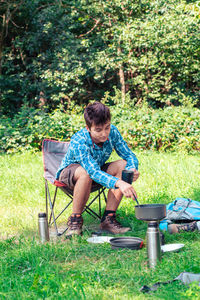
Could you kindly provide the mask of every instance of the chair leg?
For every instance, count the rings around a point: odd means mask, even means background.
[[[57,236],[60,236],[64,234],[68,228],[67,226],[62,232],[58,232],[58,229],[56,221],[60,216],[69,206],[73,201],[73,197],[72,195],[67,193],[67,197],[68,195],[71,199],[70,201],[60,213],[56,216],[55,216],[54,212],[54,208],[56,200],[57,192],[58,187],[57,186],[54,193],[53,202],[51,198],[51,197],[47,180],[45,178],[45,189],[46,207],[46,211],[48,223],[49,227],[50,226],[54,224],[55,229]],[[84,212],[85,211],[93,217],[96,218],[101,219],[102,214],[101,213],[101,197],[102,193],[105,201],[106,202],[107,202],[107,198],[104,191],[107,188],[103,187],[102,188],[98,190],[98,195],[94,197],[94,199],[87,205],[85,207],[83,211]],[[90,207],[92,204],[96,199],[98,199],[99,207],[99,214],[92,210]],[[48,216],[48,204],[50,208],[50,215],[48,219]]]
[[[100,192],[98,193],[99,195],[99,215],[101,219],[101,201]]]
[[[45,187],[49,202],[49,204],[51,212],[52,218],[53,216],[53,221],[57,236],[59,236],[60,235],[58,231],[56,222],[54,213],[53,209],[53,205],[55,205],[52,203],[50,194],[47,181],[45,179]],[[57,192],[57,186],[55,191],[54,198],[55,200],[55,195]],[[53,202],[55,203],[55,201]]]
[[[98,217],[96,218],[101,219],[101,217],[95,212],[87,206],[88,207],[84,207],[86,208],[82,211],[84,212],[85,211],[94,218]]]
[[[95,215],[98,219],[99,218],[101,217],[93,211],[90,207],[95,200],[100,196],[98,195],[87,205],[85,205],[85,207],[82,212],[83,213],[86,211],[92,216],[95,218]]]
[[[103,193],[105,202],[107,203],[107,198],[105,194],[105,189],[103,189]]]
[[[46,212],[47,222],[48,220],[48,202],[47,189],[47,183],[45,179],[45,192],[46,206]]]
[[[101,194],[103,194],[105,202],[107,202],[107,200],[104,190],[107,188],[103,187],[99,190],[98,191],[98,195],[87,205],[85,205],[85,207],[83,211],[83,212],[86,211],[95,218],[96,217],[100,219],[101,219]],[[99,215],[90,208],[90,207],[92,204],[98,197],[99,201]]]
[[[52,209],[54,209],[55,200],[56,200],[57,191],[57,187],[56,187],[54,195],[54,197],[52,205]],[[52,211],[49,218],[49,225],[51,223],[52,213]]]
[[[62,213],[67,209],[72,202],[74,200],[71,200],[61,212],[56,216],[55,220],[57,220]],[[52,222],[50,225],[51,225],[54,223]]]
[[[57,223],[56,222],[57,220],[60,216],[69,206],[72,203],[73,199],[72,195],[71,195],[67,193],[67,194],[71,199],[71,200],[60,213],[59,213],[56,217],[54,213],[54,209],[57,193],[58,187],[56,187],[54,194],[53,201],[54,202],[52,202],[49,190],[48,183],[45,179],[45,185],[46,203],[46,210],[48,213],[48,201],[49,203],[49,204],[51,212],[50,216],[48,220],[48,225],[50,226],[54,224],[54,225],[56,232],[57,236],[61,236],[67,229],[68,227],[62,232],[61,233],[59,232],[58,231]],[[53,220],[51,223],[51,219],[53,218]]]

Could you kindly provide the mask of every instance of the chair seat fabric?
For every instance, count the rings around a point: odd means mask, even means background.
[[[42,150],[43,154],[44,174],[44,178],[51,182],[51,183],[56,185],[59,186],[59,181],[56,181],[56,173],[61,163],[61,162],[65,155],[69,146],[69,142],[63,142],[46,139],[43,141]]]
[[[69,146],[69,142],[63,142],[45,139],[43,142],[43,154],[44,174],[44,178],[46,179],[53,184],[58,187],[66,187],[68,191],[69,190],[72,191],[71,189],[67,188],[66,184],[65,184],[58,180],[56,180],[56,173],[61,163],[61,162],[65,155]],[[96,191],[103,186],[93,181],[92,188],[92,192]]]

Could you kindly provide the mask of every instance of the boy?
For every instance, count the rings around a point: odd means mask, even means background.
[[[106,209],[101,220],[100,228],[113,234],[124,233],[131,229],[128,227],[123,227],[116,219],[116,211],[119,205],[123,195],[134,200],[134,194],[137,198],[137,194],[132,185],[121,180],[122,169],[126,169],[134,171],[134,176],[133,181],[137,180],[139,176],[138,167],[138,161],[134,153],[130,150],[115,126],[111,125],[111,117],[109,108],[100,102],[96,102],[87,106],[84,112],[84,116],[86,124],[86,128],[82,129],[72,136],[68,150],[56,175],[56,179],[66,184],[69,188],[73,189],[73,211],[67,222],[68,225],[67,236],[76,234],[80,235],[82,231],[83,220],[81,215],[85,205],[89,197],[93,180],[109,189],[107,199]],[[106,163],[111,154],[114,148],[117,153],[122,159],[110,163]]]

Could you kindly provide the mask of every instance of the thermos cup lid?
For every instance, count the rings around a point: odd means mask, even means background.
[[[45,212],[41,212],[37,214],[39,215],[38,216],[39,218],[46,217],[46,213]]]
[[[131,170],[128,170],[125,169],[121,172],[125,173],[132,174],[135,173]]]

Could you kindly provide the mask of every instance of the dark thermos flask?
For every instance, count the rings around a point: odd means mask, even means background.
[[[38,223],[40,239],[42,243],[47,242],[45,241],[49,241],[49,230],[48,226],[47,217],[46,213],[43,212],[38,214]]]
[[[133,180],[134,172],[129,170],[123,170],[122,173],[122,180],[130,184],[132,184]]]

